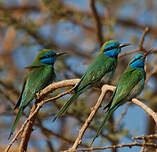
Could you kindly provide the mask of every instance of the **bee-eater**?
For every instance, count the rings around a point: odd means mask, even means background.
[[[114,40],[110,40],[103,44],[98,55],[89,66],[74,89],[74,95],[63,105],[59,111],[55,116],[53,120],[54,121],[64,113],[65,113],[70,105],[75,101],[77,97],[94,84],[99,81],[105,76],[105,79],[107,83],[112,77],[115,71],[117,64],[118,55],[121,51],[121,48],[130,45],[128,44],[120,44],[118,41]]]
[[[105,108],[103,109],[107,109],[107,113],[100,126],[94,138],[93,139],[91,144],[93,143],[96,138],[97,137],[98,137],[103,129],[106,122],[117,108],[126,102],[131,100],[131,99],[135,97],[143,90],[146,76],[146,73],[144,69],[145,61],[146,56],[150,53],[149,52],[144,55],[140,54],[136,55],[129,63],[127,68],[126,69],[120,77],[115,91],[112,96],[109,102]]]
[[[38,92],[54,81],[55,77],[56,77],[54,69],[54,64],[56,60],[56,58],[65,53],[57,53],[53,51],[50,49],[45,49],[39,52],[39,53],[32,64],[26,68],[29,72],[24,82],[22,91],[18,101],[14,109],[18,108],[19,106],[19,110],[10,132],[9,139],[13,133],[25,107],[35,98],[37,92]]]

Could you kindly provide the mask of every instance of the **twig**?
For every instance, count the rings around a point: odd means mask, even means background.
[[[103,34],[102,30],[102,26],[100,18],[96,9],[95,2],[95,0],[90,0],[90,5],[92,12],[93,15],[96,23],[97,36],[99,44],[102,45],[104,42],[102,32]]]
[[[134,53],[139,51],[143,51],[146,52],[147,51],[143,46],[143,45],[145,38],[146,34],[149,32],[149,28],[147,27],[145,27],[145,28],[142,35],[138,44],[138,48],[135,49],[128,52],[126,52],[120,55],[120,57],[126,56]]]
[[[83,125],[79,132],[78,136],[75,141],[72,147],[72,148],[69,149],[70,152],[73,151],[75,151],[78,146],[81,142],[82,141],[82,137],[83,135],[90,123],[93,119],[98,109],[101,105],[102,102],[105,95],[108,90],[112,90],[112,92],[115,88],[115,87],[107,85],[102,85],[104,86],[100,89],[102,90],[97,102],[96,102],[95,106],[91,109],[91,113],[90,114]]]
[[[137,105],[143,109],[144,109],[147,114],[152,117],[156,124],[157,127],[157,113],[156,113],[150,108],[140,101],[138,99],[134,98],[132,100],[132,104],[133,103]]]
[[[145,152],[146,148],[145,143],[149,142],[146,140],[145,139],[143,143],[145,144],[141,147],[141,148],[140,152]]]
[[[145,38],[146,34],[149,32],[149,28],[147,26],[144,30],[144,31],[141,37],[140,41],[138,45],[139,49],[143,49],[143,45]]]
[[[118,56],[121,57],[127,56],[136,52],[140,51],[139,47],[138,49],[137,47],[136,49],[123,53]]]
[[[101,95],[100,95],[98,100],[96,104],[93,109],[92,109],[90,114],[88,118],[86,120],[79,132],[79,133],[76,139],[74,144],[73,144],[72,148],[71,148],[65,152],[71,152],[76,151],[76,149],[81,142],[82,141],[82,137],[84,133],[89,125],[89,124],[92,120],[99,107],[100,106],[106,91],[109,90],[110,90],[114,91],[115,89],[115,87],[114,86],[104,85],[102,88],[102,90]],[[151,116],[156,123],[156,127],[157,125],[157,113],[156,113],[144,104],[135,98],[134,99],[133,97],[132,102],[135,104],[139,106],[144,109],[147,113],[147,114]]]
[[[106,91],[109,90],[110,90],[114,91],[115,87],[115,86],[108,85],[104,85],[102,88],[102,92],[98,100],[98,102],[91,111],[91,113],[82,127],[74,144],[72,148],[73,149],[75,150],[80,143],[83,135],[89,124],[92,120],[99,107],[100,106]],[[49,99],[43,100],[39,103],[37,103],[37,105],[35,109],[29,116],[22,126],[21,128],[16,134],[5,150],[5,152],[8,152],[11,146],[17,139],[19,135],[23,132],[26,125],[37,113],[42,106],[46,103],[57,99],[71,92],[73,88],[72,88],[54,97]],[[64,81],[62,81],[55,83],[54,83],[50,85],[39,93],[38,96],[38,98],[42,97],[49,92],[56,89],[56,85],[61,88],[63,87],[74,86],[77,82],[78,84],[79,79],[73,79]],[[157,125],[157,114],[152,110],[144,104],[138,100],[134,98],[133,100],[132,98],[132,102],[137,105],[144,109],[153,119],[156,123]]]
[[[38,109],[39,110],[36,110],[37,108],[37,104],[34,105],[30,113],[30,115],[35,111],[36,111],[28,123],[27,122],[26,128],[22,135],[22,138],[19,149],[20,152],[25,152],[27,150],[27,146],[29,141],[32,130],[32,128],[34,124],[36,117],[37,114],[42,105],[43,105],[46,103],[61,97],[62,96],[63,96],[71,92],[72,92],[73,88],[71,89],[70,89],[63,93],[58,95],[55,97],[50,98],[46,100],[44,100],[43,99],[42,104]],[[41,97],[42,99],[43,95],[47,94],[47,93],[52,91],[52,87],[51,85],[49,90],[49,87],[45,89],[46,90],[40,92]],[[52,85],[54,86],[53,89],[54,90],[58,88],[63,87],[63,84],[67,84],[67,83],[63,81],[62,83],[56,83],[59,85]],[[40,100],[39,96],[38,97]],[[75,83],[76,85],[76,82]],[[59,87],[56,87],[57,86]]]
[[[72,144],[73,144],[74,140],[66,137],[65,138],[63,134],[59,134],[52,131],[53,130],[49,130],[49,129],[44,127],[41,123],[41,121],[40,123],[38,118],[38,123],[36,124],[45,135],[49,137],[54,136],[55,136],[60,139],[67,143]],[[90,147],[86,144],[80,144],[84,147]]]
[[[73,86],[78,83],[80,79],[71,79],[69,80],[64,80],[57,82],[55,82],[51,84],[42,90],[38,93],[37,94],[37,99],[39,99],[45,96],[49,93],[55,90],[60,88]]]
[[[150,147],[157,148],[157,144],[151,143],[142,143],[135,142],[127,144],[114,145],[102,147],[98,147],[84,148],[76,150],[75,151],[75,152],[82,151],[89,151],[98,150],[102,150],[112,148],[114,149],[117,148],[127,147],[130,148],[134,146],[140,146],[138,147],[145,146],[149,147],[148,146]]]
[[[19,148],[19,152],[26,152],[28,143],[29,141],[32,130],[33,125],[37,114],[37,111],[33,116],[28,122],[26,125],[26,127],[21,137],[22,138]],[[32,114],[35,110],[37,106],[37,104],[34,104],[33,108],[31,110],[30,114]]]
[[[157,134],[151,134],[153,135],[149,135],[141,136],[134,137],[131,139],[138,140],[151,139],[152,139],[156,140],[157,138]]]
[[[36,109],[32,112],[34,113],[30,113],[29,117],[26,120],[19,131],[16,134],[12,140],[8,145],[6,149],[5,148],[5,152],[8,152],[13,143],[17,140],[18,136],[23,132],[26,125],[37,113],[39,110],[43,105],[44,104],[50,101],[55,100],[71,92],[73,90],[71,89],[68,90],[52,98],[45,100],[44,100],[39,103],[38,102]],[[41,91],[39,92],[41,93],[37,94],[38,100],[41,96],[42,99],[48,92],[50,92],[56,89],[56,86],[60,87],[58,88],[64,87],[73,86],[80,80],[78,79],[72,79],[68,80],[65,80],[58,82],[50,84],[50,85]]]

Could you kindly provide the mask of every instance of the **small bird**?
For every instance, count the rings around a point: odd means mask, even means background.
[[[145,61],[146,56],[151,52],[147,52],[145,55],[139,54],[134,57],[129,63],[127,68],[120,77],[115,91],[112,96],[109,102],[105,108],[103,108],[107,110],[106,113],[107,113],[96,133],[96,134],[91,143],[91,146],[94,141],[100,134],[103,129],[106,122],[117,108],[126,102],[131,100],[131,99],[135,97],[143,90],[146,77],[146,73],[144,69]]]
[[[24,82],[22,91],[17,103],[14,108],[14,110],[18,108],[19,106],[19,110],[10,132],[9,139],[15,130],[17,124],[21,116],[23,111],[28,104],[35,98],[37,92],[44,88],[55,80],[56,74],[55,76],[54,64],[56,60],[57,57],[65,53],[61,52],[63,53],[57,53],[53,51],[50,49],[45,49],[39,52],[39,53],[32,64],[26,68],[29,72]]]
[[[118,41],[114,40],[110,40],[103,44],[98,55],[89,66],[74,89],[74,94],[61,108],[55,116],[53,120],[54,121],[59,117],[65,113],[70,105],[77,99],[79,95],[83,93],[87,89],[97,82],[100,81],[105,75],[105,79],[107,83],[112,77],[116,69],[117,63],[118,55],[121,51],[121,47],[122,48],[129,45],[130,44],[120,44]]]

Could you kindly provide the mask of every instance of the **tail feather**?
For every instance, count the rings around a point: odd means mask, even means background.
[[[53,121],[54,121],[65,113],[70,105],[76,100],[81,93],[80,91],[78,92],[77,92],[65,103],[57,113],[54,118]]]
[[[17,115],[15,120],[12,126],[8,140],[9,140],[11,136],[15,130],[18,122],[22,114],[23,110],[23,108],[20,108]]]
[[[106,121],[108,121],[113,112],[112,108],[111,110],[109,110],[107,114],[106,113],[105,117],[102,122],[96,133],[96,134],[93,139],[91,143],[90,144],[91,147],[92,145],[95,140],[101,133],[104,128]]]

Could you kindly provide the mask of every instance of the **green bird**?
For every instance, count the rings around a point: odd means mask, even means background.
[[[150,53],[149,52],[144,55],[140,54],[136,55],[129,63],[127,68],[124,72],[120,77],[115,91],[112,96],[108,104],[105,108],[107,113],[100,126],[96,133],[95,137],[93,139],[91,144],[93,143],[96,138],[97,137],[99,136],[104,127],[106,122],[117,108],[122,105],[126,102],[131,100],[131,99],[135,97],[143,90],[145,82],[146,77],[146,73],[144,69],[145,61],[146,56]]]
[[[78,98],[78,96],[84,92],[90,87],[94,84],[98,82],[105,76],[105,79],[107,83],[112,77],[116,69],[118,57],[118,55],[121,51],[121,48],[130,45],[128,44],[120,44],[118,41],[114,40],[110,40],[103,44],[98,55],[89,66],[74,89],[74,95],[63,105],[59,111],[55,116],[53,120],[54,121],[59,117],[65,113],[70,105]]]
[[[19,107],[19,110],[10,132],[9,139],[15,130],[15,129],[25,107],[36,97],[36,93],[40,91],[40,90],[44,88],[55,80],[56,74],[55,76],[54,64],[56,60],[56,58],[65,53],[57,53],[53,51],[50,49],[45,49],[39,52],[39,53],[32,64],[26,68],[29,72],[24,82],[22,91],[18,101],[14,108],[14,110]]]

